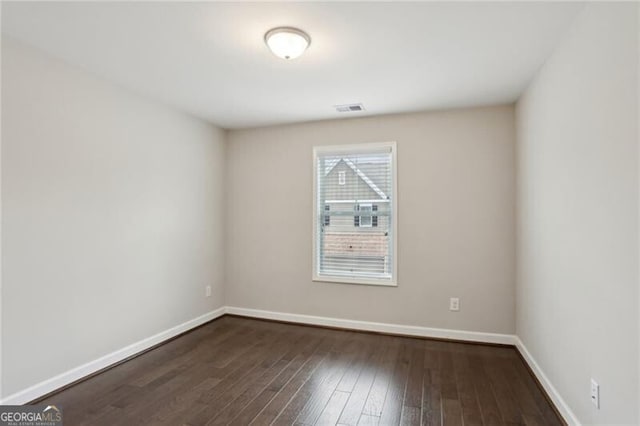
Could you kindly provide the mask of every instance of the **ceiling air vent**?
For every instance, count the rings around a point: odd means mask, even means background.
[[[337,112],[354,112],[363,111],[365,110],[362,104],[358,103],[359,104],[354,104],[336,105],[335,108]]]

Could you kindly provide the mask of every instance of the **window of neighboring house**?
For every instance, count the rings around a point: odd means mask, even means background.
[[[314,213],[313,280],[320,281],[396,286],[396,236],[397,232],[396,177],[396,143],[376,143],[359,145],[314,147]]]
[[[372,218],[373,218],[372,214],[373,210],[372,208],[372,204],[359,204],[357,209],[359,214],[358,227],[372,227]]]
[[[342,171],[338,172],[338,181],[339,185],[345,185],[346,183],[346,173],[345,171]]]

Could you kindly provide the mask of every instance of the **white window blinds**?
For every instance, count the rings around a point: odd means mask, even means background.
[[[314,280],[372,284],[395,285],[395,233],[396,229],[395,176],[395,143],[383,143],[333,147],[318,147],[314,148],[315,190],[314,217]]]

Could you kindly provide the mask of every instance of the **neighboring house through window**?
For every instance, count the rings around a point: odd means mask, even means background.
[[[313,280],[325,281],[385,285],[396,285],[396,199],[395,142],[344,146],[314,147],[314,263]]]

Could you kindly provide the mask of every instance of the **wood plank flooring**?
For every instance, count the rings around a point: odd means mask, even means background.
[[[513,348],[454,343],[333,330],[225,316],[142,355],[46,399],[41,403],[62,406],[65,425],[312,425],[562,425],[560,421]]]

